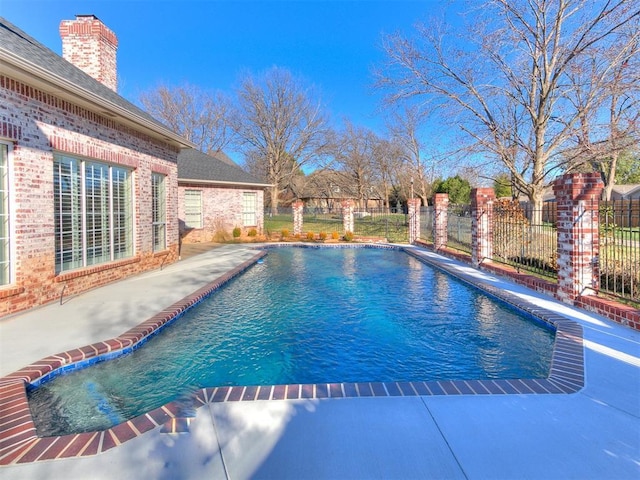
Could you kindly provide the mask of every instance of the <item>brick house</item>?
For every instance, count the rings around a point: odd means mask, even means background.
[[[230,237],[233,229],[238,226],[246,233],[254,227],[259,234],[263,229],[264,190],[268,185],[244,171],[220,153],[216,156],[207,155],[195,149],[183,149],[178,157],[178,210],[181,238],[184,243],[219,241]]]
[[[116,37],[98,18],[88,15],[60,23],[64,59],[4,19],[0,18],[0,316],[30,308],[160,266],[177,259],[179,246],[177,160],[180,149],[193,146],[116,93]]]

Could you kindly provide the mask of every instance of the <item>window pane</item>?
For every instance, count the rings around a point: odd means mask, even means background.
[[[244,192],[243,195],[243,226],[256,226],[257,224],[256,216],[257,200],[257,194],[254,192]]]
[[[85,163],[85,172],[86,248],[87,266],[106,262],[110,260],[109,235],[109,167],[105,165],[92,163]]]
[[[0,285],[5,285],[11,283],[10,246],[9,201],[8,164],[8,145],[4,144],[0,144]]]
[[[55,213],[56,257],[56,273],[83,266],[82,247],[82,218],[80,166],[78,160],[63,157],[55,159],[54,166],[54,191]]]
[[[202,228],[202,192],[198,190],[185,190],[184,204],[185,208],[185,226],[189,228]]]
[[[166,209],[165,176],[157,173],[152,173],[152,204],[153,238],[153,247],[154,251],[164,250],[166,247]]]
[[[130,179],[130,172],[124,169],[114,167],[112,171],[113,221],[113,251],[114,259],[126,258],[133,255],[133,238],[132,215],[130,192],[131,192]]]
[[[129,170],[96,162],[86,162],[65,156],[56,156],[54,160],[54,183],[56,254],[56,273],[82,267],[103,263],[133,255],[133,223],[131,199],[131,174]]]

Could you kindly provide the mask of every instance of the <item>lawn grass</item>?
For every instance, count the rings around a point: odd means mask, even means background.
[[[354,219],[354,232],[355,236],[386,238],[388,242],[399,243],[408,243],[408,226],[405,214],[381,214]],[[304,215],[302,231],[316,233],[325,232],[329,234],[335,231],[343,236],[344,232],[342,217],[330,214]],[[266,214],[264,220],[264,229],[268,236],[279,235],[285,229],[292,233],[294,227],[292,214],[270,215]]]

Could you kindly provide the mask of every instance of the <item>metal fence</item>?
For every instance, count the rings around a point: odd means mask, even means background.
[[[545,211],[535,213],[531,204],[499,200],[494,203],[493,218],[493,260],[511,265],[519,270],[523,270],[547,277],[556,278],[557,274],[557,232],[554,224],[533,219],[545,219]]]
[[[433,242],[434,238],[433,226],[433,214],[434,210],[433,206],[423,206],[420,210],[420,238],[425,241],[429,242]]]
[[[265,210],[264,215],[264,230],[267,236],[272,236],[278,234],[285,230],[292,233],[293,231],[293,214],[291,208],[278,208],[278,214],[273,214],[270,209]]]
[[[629,300],[640,305],[640,200],[618,200],[607,202],[601,202],[599,206],[599,217],[600,221],[599,236],[599,244],[600,290],[609,294]]]
[[[354,211],[354,235],[364,237],[383,238],[390,242],[397,243],[408,243],[408,216],[405,212],[395,213],[387,209],[363,209]],[[303,212],[303,231],[316,233],[325,232],[329,234],[336,232],[341,235],[345,234],[343,224],[343,214],[341,208],[330,211],[317,208],[305,208]],[[281,234],[283,230],[293,234],[293,212],[291,208],[280,208],[277,215],[272,214],[268,209],[264,213],[264,229],[268,236]]]
[[[402,213],[392,213],[387,209],[367,209],[360,211],[354,211],[354,234],[358,236],[380,238],[386,238],[389,242],[398,243],[407,243],[409,238],[409,233],[408,214]]]
[[[472,224],[469,205],[456,205],[452,204],[448,206],[447,215],[447,235],[448,239],[447,244],[448,246],[465,252],[470,253],[472,249]]]

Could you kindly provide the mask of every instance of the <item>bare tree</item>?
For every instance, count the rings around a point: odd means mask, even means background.
[[[575,132],[580,118],[597,104],[614,62],[598,65],[581,112],[569,100],[572,93],[568,75],[572,67],[580,62],[594,50],[612,43],[621,29],[631,24],[637,25],[640,12],[638,3],[630,0],[490,0],[474,11],[471,25],[464,25],[464,31],[450,32],[438,26],[417,25],[417,38],[408,38],[399,34],[388,36],[384,39],[384,47],[389,60],[387,67],[378,76],[378,86],[391,89],[389,100],[393,102],[418,97],[430,101],[432,109],[442,108],[440,115],[448,126],[457,126],[465,132],[476,148],[503,163],[511,174],[518,189],[524,191],[536,208],[541,206],[545,187],[555,174],[562,160],[560,153],[575,141]],[[533,222],[540,222],[539,216],[534,216]],[[459,41],[459,35],[464,38],[464,44]]]
[[[574,100],[577,108],[583,111],[582,105],[588,95],[583,93],[590,88],[596,66],[603,61],[612,65],[606,81],[602,87],[602,94],[593,108],[579,119],[578,144],[567,156],[576,158],[570,168],[577,167],[586,163],[592,171],[596,171],[600,173],[604,182],[603,199],[610,200],[612,190],[616,182],[616,174],[620,156],[637,145],[640,138],[640,32],[636,30],[628,30],[622,32],[618,41],[612,43],[609,48],[595,50],[592,56],[576,67],[570,76],[575,91]]]
[[[317,164],[326,153],[329,140],[329,131],[326,117],[321,103],[311,88],[304,87],[303,82],[284,69],[273,68],[259,78],[248,75],[242,80],[238,89],[238,108],[234,117],[233,126],[239,147],[244,154],[245,158],[252,161],[256,170],[264,172],[264,178],[273,185],[270,189],[270,205],[272,213],[277,213],[280,193],[293,186],[294,179],[304,166]]]
[[[140,96],[140,102],[148,113],[174,131],[197,145],[201,151],[208,154],[222,151],[231,141],[231,132],[229,121],[232,108],[230,100],[223,94],[219,92],[210,92],[193,85],[186,84],[176,87],[162,85]]]
[[[374,136],[373,139],[372,156],[373,178],[379,186],[378,192],[383,198],[387,212],[390,212],[390,193],[394,184],[398,182],[403,163],[403,151],[400,145],[392,141]]]
[[[394,143],[400,147],[402,154],[402,158],[408,169],[409,178],[414,180],[414,194],[421,199],[423,205],[428,205],[428,200],[432,195],[432,185],[436,177],[436,172],[443,167],[444,160],[435,156],[427,156],[427,146],[423,136],[419,131],[421,126],[425,121],[425,114],[418,105],[408,105],[399,111],[395,111],[390,117],[387,126]]]
[[[374,166],[374,148],[377,138],[373,132],[363,127],[357,126],[346,120],[344,129],[338,134],[334,155],[334,168],[343,175],[355,194],[359,208],[366,208],[370,196],[373,191],[374,179],[376,174]]]

